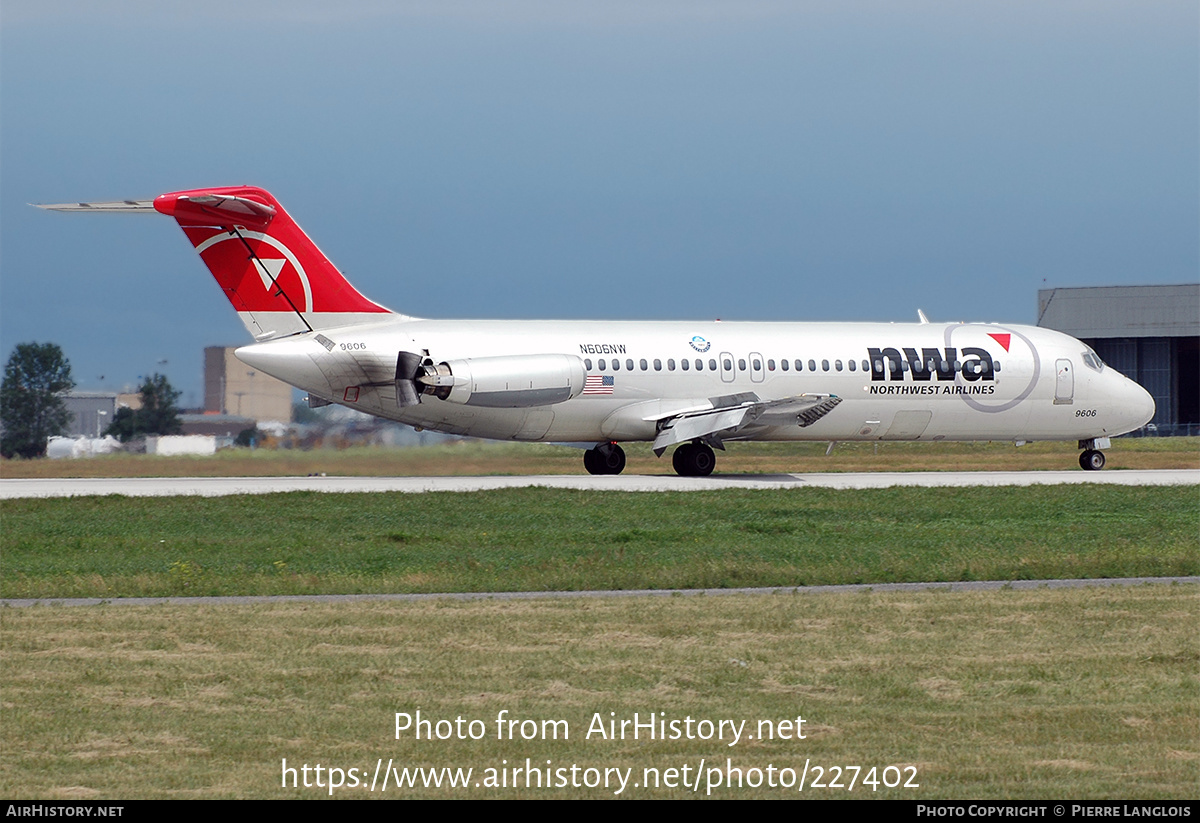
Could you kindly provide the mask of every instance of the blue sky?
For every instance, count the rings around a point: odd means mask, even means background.
[[[1036,290],[1048,286],[1195,282],[1200,276],[1200,6],[1189,2],[611,2],[179,3],[4,0],[0,28],[0,350],[30,339],[62,344],[82,388],[117,388],[157,369],[199,404],[203,346],[247,342],[246,333],[177,227],[167,217],[43,214],[26,203],[150,197],[176,189],[247,183],[268,187],[364,294],[401,311],[431,317],[831,320],[914,320],[918,306],[933,320],[1035,321]]]

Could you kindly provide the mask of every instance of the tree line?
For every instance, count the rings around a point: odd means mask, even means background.
[[[49,438],[66,433],[71,422],[64,395],[75,387],[69,362],[59,346],[52,343],[21,343],[15,347],[6,364],[0,391],[0,455],[6,458],[18,457],[31,458],[45,455]],[[119,408],[104,434],[114,436],[122,442],[149,435],[179,434],[182,430],[177,403],[181,393],[173,388],[165,376],[157,373],[144,379],[139,390],[142,402],[141,409]]]

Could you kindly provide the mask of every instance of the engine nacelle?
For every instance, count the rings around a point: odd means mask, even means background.
[[[577,356],[558,354],[541,354],[488,357],[446,361],[436,365],[425,365],[416,379],[425,394],[459,404],[495,408],[522,408],[544,406],[564,402],[579,395],[583,391],[586,374],[582,360]]]

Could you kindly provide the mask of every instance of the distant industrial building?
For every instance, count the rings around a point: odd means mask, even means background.
[[[99,437],[112,424],[118,405],[118,394],[111,392],[96,392],[72,391],[63,395],[63,401],[71,418],[66,435],[73,437]]]
[[[234,347],[206,347],[205,352],[205,413],[227,415],[259,421],[276,421],[289,424],[292,419],[292,388],[281,381],[248,367],[234,356]]]
[[[1141,384],[1155,399],[1156,413],[1145,433],[1163,435],[1200,435],[1200,284],[1153,286],[1063,288],[1038,290],[1038,325],[1067,333],[1090,345],[1107,364]]]

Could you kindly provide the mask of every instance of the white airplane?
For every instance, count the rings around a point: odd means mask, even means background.
[[[60,211],[158,212],[175,218],[257,342],[235,351],[241,361],[307,392],[310,406],[335,403],[424,429],[502,440],[557,442],[585,446],[584,466],[591,474],[618,474],[626,463],[620,442],[651,441],[656,455],[674,447],[673,467],[681,476],[708,476],[725,441],[883,441],[1078,440],[1084,470],[1102,469],[1111,437],[1140,428],[1154,416],[1154,401],[1142,387],[1110,368],[1083,342],[1053,330],[1019,325],[929,323],[921,312],[920,323],[804,323],[434,320],[398,314],[358,293],[267,191],[252,186],[170,192],[152,200],[41,206]]]

